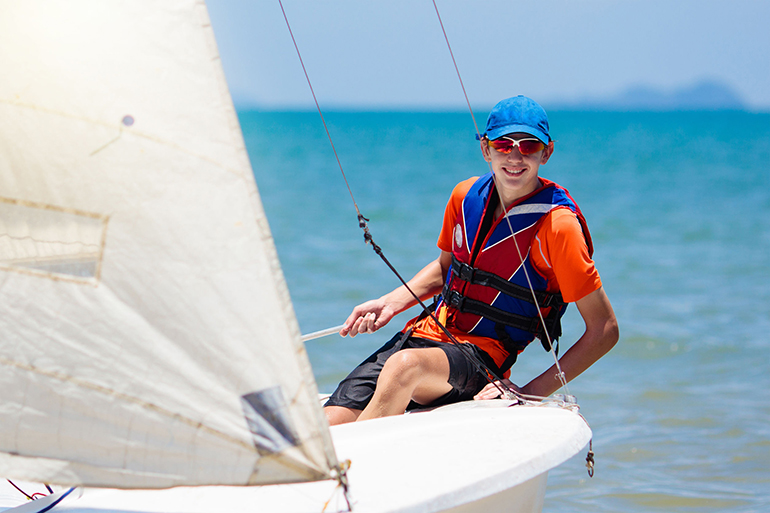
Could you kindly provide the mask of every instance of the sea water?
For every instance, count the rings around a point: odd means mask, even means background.
[[[550,473],[544,512],[770,511],[770,157],[770,114],[733,112],[612,113],[549,112],[556,152],[540,174],[569,188],[587,218],[595,245],[595,261],[620,324],[620,341],[612,351],[569,385],[593,431],[596,472],[590,479],[584,467],[585,451]],[[397,113],[325,112],[325,116],[350,192],[317,113],[242,111],[240,115],[249,154],[302,331],[306,333],[341,324],[356,304],[390,291],[400,282],[363,240],[353,199],[369,222],[370,234],[405,280],[438,256],[436,241],[449,192],[459,180],[487,172],[469,113]],[[350,339],[335,335],[306,344],[321,391],[331,391],[344,375],[417,313],[413,310],[399,316],[379,332]],[[535,342],[520,356],[511,377],[520,386],[549,366],[553,359]],[[573,305],[564,319],[563,351],[581,335],[584,325]]]

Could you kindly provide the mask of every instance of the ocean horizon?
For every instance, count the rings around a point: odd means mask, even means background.
[[[762,352],[770,347],[770,171],[770,114],[738,111],[624,112],[553,110],[548,113],[557,151],[539,174],[568,188],[586,216],[594,240],[596,264],[619,321],[621,336],[615,349],[569,385],[592,429],[597,474],[589,479],[584,468],[585,451],[550,473],[544,512],[770,511],[770,402],[760,397],[770,384],[767,360]],[[363,240],[352,201],[317,112],[239,110],[239,115],[252,166],[303,334],[341,324],[356,304],[392,290],[400,283]],[[352,193],[378,245],[406,280],[439,254],[436,243],[444,208],[455,183],[487,172],[468,112],[331,111],[323,113]],[[400,315],[376,334],[343,339],[336,335],[306,343],[320,391],[331,392],[339,380],[418,312],[414,309]],[[534,343],[520,357],[511,374],[515,383],[523,384],[549,366],[553,358]],[[563,352],[581,335],[583,324],[573,305],[564,319]],[[486,111],[476,115],[482,125]]]

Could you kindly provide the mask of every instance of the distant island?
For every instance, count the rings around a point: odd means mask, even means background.
[[[739,94],[729,86],[723,83],[712,80],[703,80],[694,84],[672,90],[666,90],[646,85],[634,85],[617,94],[603,97],[591,97],[568,102],[551,101],[553,107],[604,110],[643,110],[648,111],[699,110],[745,110],[746,106]]]

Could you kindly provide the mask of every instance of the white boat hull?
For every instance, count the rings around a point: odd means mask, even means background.
[[[454,404],[428,413],[419,413],[333,427],[332,434],[339,458],[352,460],[348,475],[354,512],[441,512],[464,513],[485,511],[538,512],[542,510],[548,471],[576,454],[588,443],[592,433],[583,418],[577,413],[557,407],[537,406],[509,406],[505,400]],[[142,512],[209,513],[226,511],[300,513],[322,511],[328,501],[327,511],[346,511],[346,503],[335,482],[323,482],[255,487],[183,487],[159,490],[86,489],[80,498],[64,501],[53,510],[74,513]]]
[[[543,509],[547,478],[547,471],[532,479],[496,494],[491,495],[482,499],[445,510],[440,513],[485,513],[489,512],[504,513],[540,513]]]

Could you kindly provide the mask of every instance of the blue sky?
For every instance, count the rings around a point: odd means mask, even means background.
[[[516,94],[525,94],[547,104],[616,94],[631,86],[642,84],[670,91],[707,79],[722,82],[737,92],[751,110],[770,111],[770,0],[617,0],[571,0],[476,2],[469,0],[436,0],[464,82],[474,108],[488,108],[498,100]],[[284,0],[284,6],[322,108],[359,108],[462,109],[466,104],[431,0]],[[312,108],[312,100],[277,0],[207,0],[227,79],[237,104],[267,108]]]

